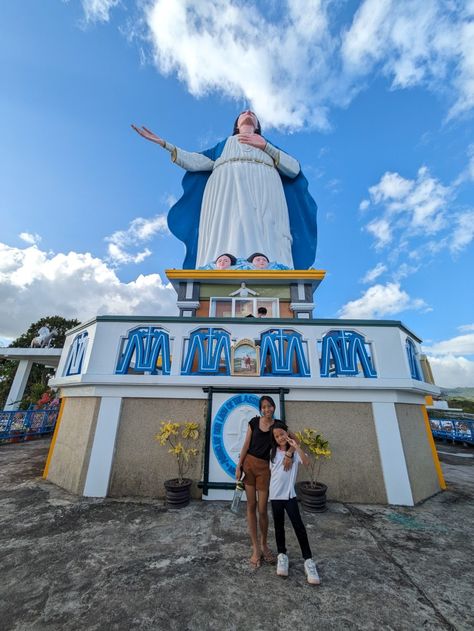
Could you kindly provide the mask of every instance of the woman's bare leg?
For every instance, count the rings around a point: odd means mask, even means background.
[[[258,541],[257,532],[257,507],[256,488],[253,486],[246,485],[245,488],[247,500],[247,522],[252,545],[252,553],[251,562],[256,564],[260,561],[261,553],[261,549]]]
[[[267,508],[269,491],[267,490],[265,491],[258,491],[258,509],[259,523],[260,539],[261,549],[264,555],[267,556],[272,554],[269,548],[267,543],[268,531],[268,515]]]

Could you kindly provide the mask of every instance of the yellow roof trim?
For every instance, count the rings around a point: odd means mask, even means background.
[[[165,270],[167,277],[171,280],[222,280],[226,279],[237,280],[247,279],[258,280],[323,280],[327,272],[323,270],[316,270],[312,269],[308,270],[191,270],[169,269]]]

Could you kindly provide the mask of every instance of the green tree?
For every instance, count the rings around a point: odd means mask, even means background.
[[[33,339],[37,336],[40,328],[46,326],[51,330],[55,329],[59,332],[52,340],[51,347],[56,348],[62,348],[64,345],[66,331],[81,323],[76,319],[67,319],[56,315],[43,318],[31,324],[27,331],[14,340],[9,346],[15,348],[29,348]],[[55,373],[51,368],[37,364],[34,364],[32,368],[21,404],[22,408],[28,407],[31,403],[35,403],[46,389],[49,378]],[[0,409],[4,408],[6,401],[18,364],[16,361],[4,360],[0,360]]]

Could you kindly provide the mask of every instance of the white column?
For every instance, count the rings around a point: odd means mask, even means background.
[[[394,402],[373,402],[372,405],[376,431],[387,498],[389,504],[410,506],[414,505],[410,482]]]
[[[83,495],[89,497],[106,497],[107,495],[115,447],[116,436],[120,417],[121,405],[122,401],[121,397],[103,397],[100,405],[95,433],[91,451],[88,470]]]
[[[33,363],[33,361],[24,359],[19,361],[19,364],[8,396],[6,401],[5,410],[7,411],[11,411],[19,409],[19,404],[23,396]]]

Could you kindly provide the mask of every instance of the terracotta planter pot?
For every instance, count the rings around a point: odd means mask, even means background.
[[[310,512],[324,512],[327,510],[326,501],[326,496],[327,486],[322,483],[316,483],[316,487],[312,487],[310,481],[302,481],[295,484],[295,486],[298,498],[299,498],[304,509]]]
[[[192,483],[192,480],[188,478],[184,478],[182,482],[177,479],[166,480],[164,483],[166,494],[166,505],[171,508],[182,508],[188,505],[190,501],[190,491]]]

